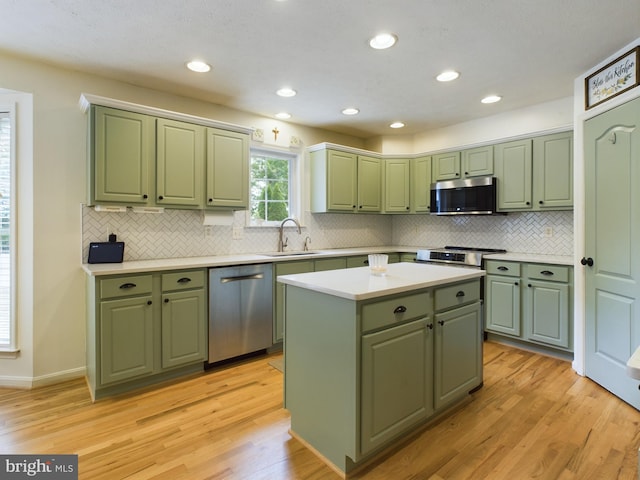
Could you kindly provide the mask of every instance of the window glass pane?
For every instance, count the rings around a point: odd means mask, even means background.
[[[291,157],[274,153],[252,152],[251,159],[251,217],[253,221],[262,222],[278,222],[290,216],[290,193]]]
[[[0,346],[10,345],[11,341],[11,260],[10,256],[11,252],[10,234],[11,220],[11,143],[10,119],[8,115],[0,113]]]

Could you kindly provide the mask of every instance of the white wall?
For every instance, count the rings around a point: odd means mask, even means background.
[[[584,151],[583,147],[584,135],[584,122],[588,119],[607,111],[640,96],[640,87],[633,88],[587,111],[584,104],[585,92],[584,79],[631,49],[640,44],[640,37],[638,39],[614,53],[574,80],[574,217],[574,262],[575,266],[574,313],[575,334],[574,339],[574,357],[573,368],[579,373],[584,375],[585,358],[585,270],[578,261],[581,257],[590,255],[585,249],[585,202]]]
[[[391,154],[433,152],[454,148],[473,146],[479,144],[493,143],[509,138],[546,132],[555,130],[570,129],[573,123],[573,96],[561,99],[480,119],[429,131],[415,135],[411,138],[403,137],[383,137],[378,145],[382,153]]]
[[[85,279],[82,268],[81,204],[86,200],[87,166],[87,118],[78,105],[83,92],[242,125],[265,129],[265,143],[274,143],[271,131],[276,125],[280,131],[277,144],[288,147],[291,135],[301,138],[302,147],[326,141],[362,148],[364,143],[361,139],[265,118],[211,104],[73,71],[62,69],[20,58],[0,54],[0,88],[24,93],[18,113],[19,131],[18,176],[19,190],[18,207],[19,211],[18,268],[19,282],[18,325],[21,351],[18,358],[0,358],[0,384],[29,386],[83,374],[85,363]],[[33,161],[29,160],[31,145],[20,143],[21,135],[29,130],[30,109],[33,113]]]

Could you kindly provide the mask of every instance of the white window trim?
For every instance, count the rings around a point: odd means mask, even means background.
[[[290,149],[272,145],[256,144],[252,143],[250,146],[250,156],[254,153],[269,155],[275,154],[289,157],[291,158],[290,167],[289,185],[290,207],[290,216],[296,218],[302,226],[304,226],[302,215],[303,208],[301,203],[302,199],[301,191],[302,179],[302,157],[300,152]],[[245,215],[245,227],[252,228],[279,227],[281,222],[277,221],[266,221],[259,223],[254,222],[251,216],[251,210],[247,209]]]
[[[15,118],[16,107],[14,103],[9,105],[0,105],[0,113],[8,114],[11,132],[10,159],[10,167],[11,171],[10,176],[11,187],[10,198],[10,233],[9,237],[10,251],[10,280],[11,284],[10,295],[10,341],[9,345],[0,346],[0,358],[11,358],[18,352],[17,323],[16,307],[17,305],[17,261],[18,256],[17,233],[17,177],[16,146],[17,142],[16,117]]]

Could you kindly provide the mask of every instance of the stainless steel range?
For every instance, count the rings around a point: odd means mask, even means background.
[[[498,249],[481,248],[457,246],[445,246],[444,248],[432,249],[422,249],[417,251],[416,261],[424,263],[435,263],[446,264],[452,266],[456,266],[476,268],[482,268],[483,264],[483,256],[489,254],[502,253],[506,253],[506,250]]]

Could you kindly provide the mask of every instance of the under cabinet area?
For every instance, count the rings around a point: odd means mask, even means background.
[[[203,119],[180,114],[173,115],[188,120],[184,121],[157,115],[93,104],[88,107],[89,119],[89,204],[194,209],[248,209],[249,157],[249,131],[235,131],[212,127]],[[144,110],[156,111],[145,106]]]
[[[493,334],[497,334],[506,339],[512,339],[560,351],[573,352],[573,328],[572,322],[573,314],[572,292],[573,284],[573,267],[566,265],[559,265],[492,260],[487,260],[485,267],[487,272],[486,283],[486,297],[485,330]]]
[[[198,269],[131,275],[119,275],[100,277],[88,276],[87,371],[88,384],[94,399],[129,390],[170,378],[202,370],[207,353],[206,336],[206,278],[204,269]]]

